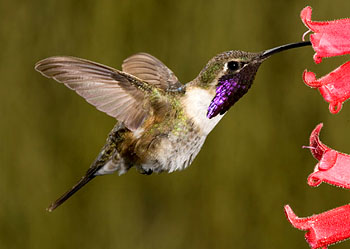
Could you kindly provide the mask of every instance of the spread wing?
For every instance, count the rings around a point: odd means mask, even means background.
[[[122,70],[143,80],[165,91],[178,89],[182,85],[172,71],[158,59],[146,53],[139,53],[129,57],[125,59],[122,65]]]
[[[73,90],[86,99],[86,101],[95,106],[98,110],[102,111],[124,123],[127,128],[131,130],[135,130],[142,125],[143,121],[147,118],[151,111],[151,107],[147,99],[146,95],[157,89],[153,86],[134,76],[100,64],[79,58],[60,56],[58,57],[51,57],[41,61],[36,64],[35,69],[48,78],[52,78]]]

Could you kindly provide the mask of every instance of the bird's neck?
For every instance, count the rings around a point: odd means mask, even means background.
[[[198,127],[199,129],[206,137],[210,132],[216,125],[221,119],[224,115],[219,115],[211,119],[207,118],[207,111],[210,104],[215,95],[215,89],[209,90],[194,85],[190,85],[186,88],[186,92],[182,99],[182,104],[186,113],[187,117],[193,120],[194,125]]]

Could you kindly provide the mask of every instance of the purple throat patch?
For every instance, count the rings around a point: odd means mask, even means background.
[[[218,115],[219,114],[223,114],[236,102],[248,91],[249,87],[247,84],[239,84],[239,78],[234,76],[230,78],[227,76],[225,76],[221,78],[220,77],[218,85],[216,89],[216,94],[210,104],[208,108],[207,117],[210,119]]]

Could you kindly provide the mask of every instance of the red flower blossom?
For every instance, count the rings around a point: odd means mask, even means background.
[[[323,57],[328,57],[342,55],[350,53],[350,18],[331,21],[326,21],[320,22],[312,21],[311,18],[312,11],[311,7],[307,6],[302,10],[300,15],[303,22],[309,29],[309,31],[313,31],[315,33],[310,35],[310,40],[315,51],[314,60],[316,63],[320,63]],[[318,88],[321,94],[327,102],[329,102],[329,111],[334,114],[340,112],[343,102],[350,98],[350,62],[347,62],[327,75],[317,80],[314,73],[305,71],[303,77],[304,82],[309,86],[314,88]]]
[[[314,34],[310,34],[310,40],[315,51],[314,59],[315,63],[320,63],[323,57],[329,57],[347,54],[350,53],[350,19],[341,19],[333,21],[329,21],[317,22],[311,20],[312,9],[310,6],[306,6],[301,12],[300,16],[303,22]]]
[[[323,97],[329,104],[329,108],[330,112],[334,114],[339,112],[341,110],[343,102],[350,98],[350,62],[347,62],[336,69],[327,75],[317,79],[313,72],[308,72],[306,69],[303,74],[303,79],[305,84],[313,88],[318,88],[320,92]]]
[[[347,205],[336,208],[320,214],[314,215],[310,217],[304,218],[300,218],[296,216],[289,205],[286,205],[284,208],[285,213],[289,222],[296,228],[302,230],[307,230],[305,237],[307,241],[312,249],[321,248],[327,248],[327,246],[346,239],[350,237],[350,205]]]
[[[334,150],[328,147],[321,142],[319,138],[319,134],[321,129],[323,125],[321,123],[315,128],[311,134],[310,139],[310,145],[309,147],[314,157],[319,161],[315,167],[315,169],[313,173],[309,175],[308,180],[308,185],[315,187],[319,185],[324,182],[337,186],[350,189],[350,155],[345,154]]]
[[[350,205],[342,206],[320,214],[305,218],[298,218],[288,204],[284,209],[289,222],[296,228],[303,230],[307,230],[305,237],[307,241],[312,249],[321,248],[326,249],[327,246],[346,239],[350,237]],[[350,19],[342,19],[333,21],[317,22],[311,20],[312,11],[311,7],[305,7],[301,12],[301,18],[303,22],[314,34],[310,34],[310,40],[315,51],[314,59],[315,63],[320,63],[323,57],[328,57],[342,55],[350,53]],[[344,154],[330,148],[323,144],[318,137],[323,124],[321,122],[312,132],[310,136],[310,146],[304,146],[310,149],[312,154],[318,161],[313,173],[308,176],[308,184],[315,187],[324,182],[334,185],[350,189],[350,155]],[[331,113],[336,113],[341,110],[343,102],[350,98],[350,62],[348,62],[318,80],[313,72],[304,71],[303,75],[303,79],[306,84],[313,88],[318,88],[321,94],[329,104],[329,109]]]

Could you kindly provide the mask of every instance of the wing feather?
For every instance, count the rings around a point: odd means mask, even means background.
[[[135,130],[142,125],[143,121],[147,118],[150,112],[150,105],[145,104],[147,101],[146,95],[155,87],[140,79],[131,75],[98,63],[74,57],[59,56],[45,59],[36,64],[35,69],[48,78],[52,78],[59,82],[64,84],[69,88],[75,91],[88,102],[93,105],[99,110],[104,112],[122,122],[131,130]]]
[[[182,86],[182,85],[172,71],[158,59],[146,53],[139,53],[134,55],[133,55],[124,60],[122,67],[123,71],[133,75],[153,85],[166,91],[170,89],[176,89]]]

